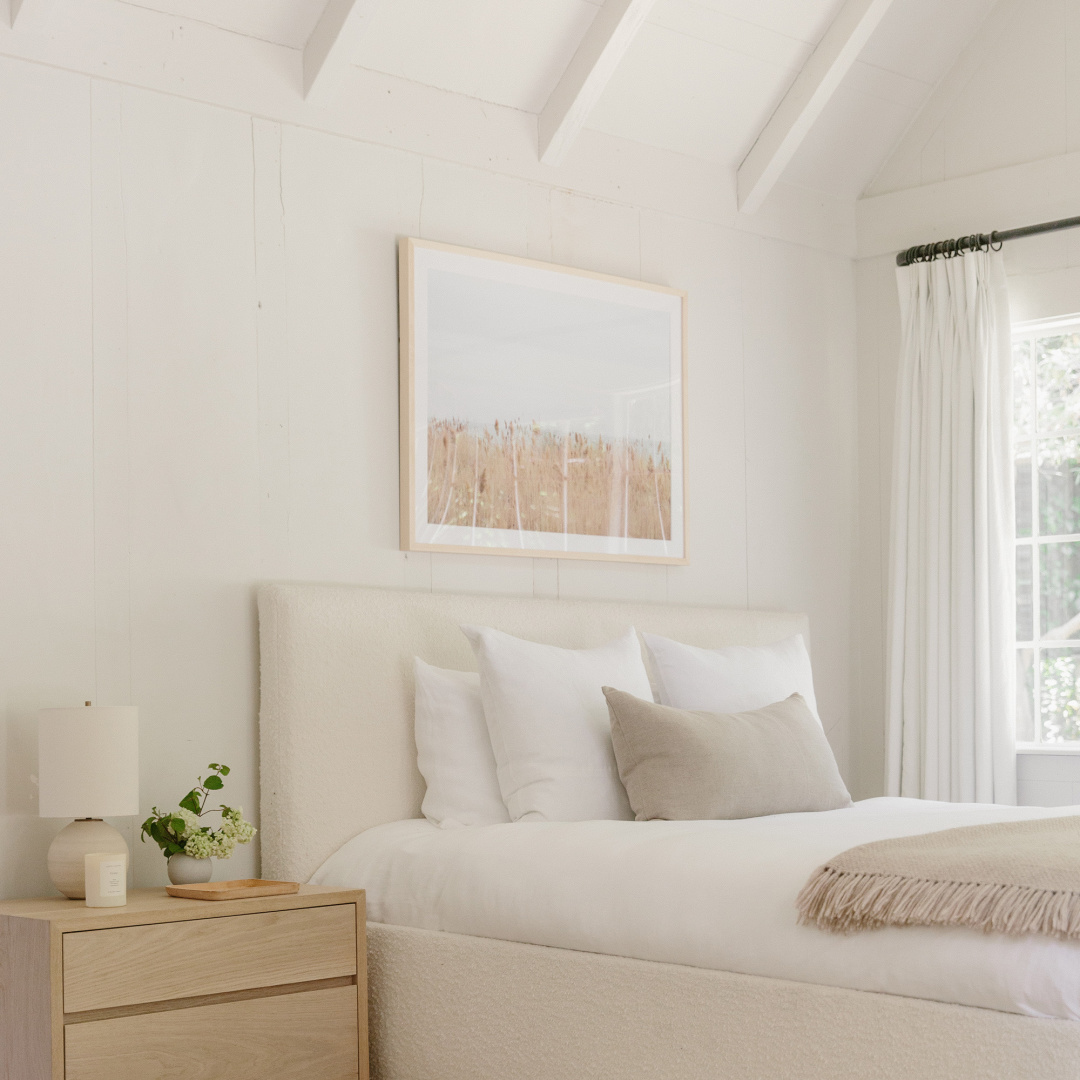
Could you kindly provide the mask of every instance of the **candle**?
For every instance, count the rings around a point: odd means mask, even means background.
[[[89,853],[84,856],[85,872],[85,888],[86,906],[93,907],[126,906],[127,864],[128,856],[126,851],[121,853]]]

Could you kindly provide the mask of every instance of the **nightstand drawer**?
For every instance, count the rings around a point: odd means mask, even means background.
[[[287,1080],[358,1080],[358,1023],[356,986],[341,987],[65,1025],[66,1080]]]
[[[65,1014],[325,979],[356,974],[356,907],[349,904],[67,933],[63,936]]]

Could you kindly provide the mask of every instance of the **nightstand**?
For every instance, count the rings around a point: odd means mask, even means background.
[[[305,886],[295,895],[215,902],[169,898],[163,889],[131,891],[126,907],[97,909],[64,898],[0,902],[0,1080],[368,1080],[365,893]]]

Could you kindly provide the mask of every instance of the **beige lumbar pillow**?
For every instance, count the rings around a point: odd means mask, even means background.
[[[744,818],[785,813],[832,810],[852,805],[823,729],[799,692],[777,703],[753,711],[725,714],[675,709],[604,686],[610,716],[613,745],[619,773],[637,819],[699,820]]]

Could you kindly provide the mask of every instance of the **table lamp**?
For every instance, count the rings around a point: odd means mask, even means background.
[[[54,839],[48,851],[48,868],[51,881],[60,892],[71,899],[85,899],[85,855],[90,853],[129,854],[124,836],[101,818],[138,815],[139,807],[138,710],[134,707],[93,707],[88,701],[84,707],[42,709],[39,713],[38,747],[39,817],[75,818]]]

